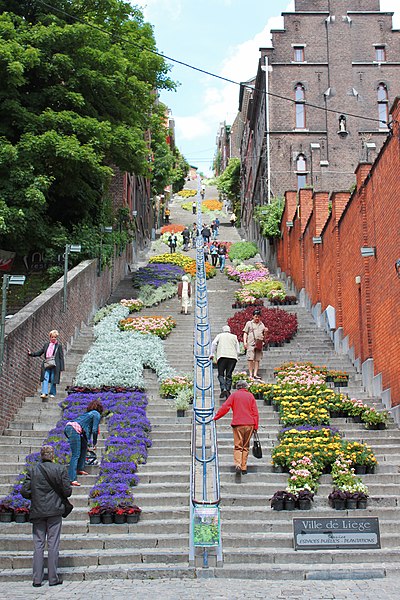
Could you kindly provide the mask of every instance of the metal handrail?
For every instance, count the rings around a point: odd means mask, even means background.
[[[211,332],[208,313],[208,300],[202,235],[198,235],[196,241],[196,270],[195,305],[194,352],[194,393],[192,435],[191,441],[192,453],[190,484],[191,501],[190,506],[190,560],[194,561],[195,553],[193,538],[193,525],[195,508],[199,506],[204,507],[218,507],[220,502],[220,482],[218,452],[216,427],[213,418],[215,405],[214,400],[213,365],[210,359],[211,349]],[[199,189],[197,195],[197,225],[200,233],[201,229],[201,203]],[[222,546],[221,539],[216,549],[217,561],[222,563]],[[208,566],[208,548],[203,548],[203,566]]]

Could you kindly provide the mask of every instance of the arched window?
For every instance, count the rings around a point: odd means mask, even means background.
[[[297,183],[297,190],[301,189],[305,187],[307,183],[307,163],[306,158],[304,154],[299,154],[296,161]]]
[[[377,90],[378,112],[380,122],[378,126],[382,129],[387,127],[389,113],[388,115],[388,93],[386,85],[383,83],[379,83]]]
[[[295,125],[296,129],[304,129],[306,126],[305,103],[305,90],[303,84],[298,83],[295,88]]]

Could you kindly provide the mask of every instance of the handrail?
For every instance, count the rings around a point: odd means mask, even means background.
[[[215,405],[214,400],[213,366],[210,359],[211,349],[211,332],[208,313],[208,295],[207,291],[203,243],[203,237],[199,234],[196,238],[196,269],[195,304],[194,349],[194,393],[192,435],[191,439],[192,455],[190,483],[191,500],[190,505],[190,544],[189,559],[194,562],[195,556],[195,548],[193,535],[196,507],[213,507],[218,510],[220,499],[220,482],[218,452],[216,427],[213,418]],[[197,194],[197,226],[200,232],[202,227],[201,216],[201,202],[199,188]],[[222,563],[222,544],[219,538],[219,544],[214,546],[216,550],[217,562]],[[203,548],[203,566],[208,567],[208,549],[206,543]]]

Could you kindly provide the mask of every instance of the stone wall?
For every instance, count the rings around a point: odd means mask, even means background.
[[[28,357],[28,350],[38,351],[48,339],[48,332],[53,329],[58,329],[65,353],[83,325],[89,323],[96,311],[106,303],[112,292],[124,276],[126,257],[125,252],[121,256],[114,256],[112,267],[105,269],[98,277],[96,260],[84,261],[68,272],[67,297],[67,311],[63,314],[63,278],[60,279],[7,321],[5,331],[5,353],[2,374],[0,378],[0,430],[4,430],[8,425],[26,397],[37,392],[39,381],[41,359]]]

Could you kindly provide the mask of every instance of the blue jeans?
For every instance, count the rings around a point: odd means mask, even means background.
[[[220,271],[222,272],[224,270],[226,257],[224,256],[226,255],[219,255],[219,261]]]
[[[68,425],[65,429],[64,432],[69,442],[71,450],[71,457],[68,472],[70,481],[76,481],[77,477],[77,471],[80,471],[84,469],[87,450],[87,441],[85,436],[78,434],[72,426]]]
[[[49,383],[50,385],[50,394],[55,396],[56,394],[56,384],[54,383],[55,369],[45,369],[44,376],[44,378],[42,382],[42,394],[48,395]]]

